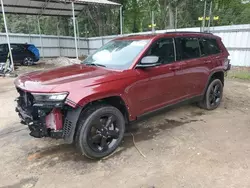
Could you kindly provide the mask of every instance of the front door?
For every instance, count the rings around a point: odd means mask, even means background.
[[[138,69],[134,70],[138,73],[138,81],[130,87],[129,92],[134,97],[132,102],[137,105],[133,105],[137,108],[136,110],[139,115],[152,111],[169,104],[176,102],[176,93],[178,93],[178,87],[179,89],[178,80],[175,75],[176,70],[181,67],[178,67],[178,65],[175,65],[175,57],[174,42],[172,38],[165,38],[159,40],[152,44],[151,48],[147,51],[145,56],[158,56],[161,64],[159,66],[148,68],[142,69]]]
[[[7,49],[7,45],[5,44],[1,44],[0,47],[0,63],[6,63],[8,53]]]

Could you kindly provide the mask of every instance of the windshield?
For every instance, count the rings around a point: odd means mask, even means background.
[[[100,66],[109,68],[113,69],[124,70],[128,69],[132,64],[134,60],[145,47],[148,44],[149,40],[115,40],[108,43],[102,47],[93,54],[84,60],[82,63],[86,65]]]

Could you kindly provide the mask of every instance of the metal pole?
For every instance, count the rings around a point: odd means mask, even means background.
[[[41,52],[43,53],[41,53],[43,58],[44,58],[44,52],[43,45],[41,32],[40,23],[40,19],[41,18],[37,17],[38,23],[38,27],[40,39]]]
[[[78,48],[80,52],[80,40],[79,27],[78,20],[76,19],[77,32],[78,42]]]
[[[29,36],[29,41],[31,44],[31,40],[30,29],[29,22],[27,21],[28,32]],[[26,18],[28,21],[27,17],[26,15]]]
[[[61,56],[61,50],[60,37],[60,33],[59,26],[60,22],[58,19],[57,29],[58,43],[59,52],[59,56]]]
[[[209,17],[208,27],[208,31],[210,31],[210,27],[212,16],[212,8],[213,4],[211,0],[210,6]]]
[[[202,32],[204,32],[205,28],[205,23],[206,15],[206,11],[207,1],[205,0],[204,5],[204,12],[203,17],[202,28]]]
[[[122,10],[123,6],[121,6],[120,9],[120,33],[122,36],[123,32],[123,19]]]
[[[76,57],[78,60],[78,52],[77,37],[77,32],[76,25],[75,12],[74,7],[74,3],[72,0],[72,11],[73,19],[74,33],[75,43]]]
[[[5,29],[7,41],[8,45],[10,58],[11,62],[11,68],[13,72],[14,70],[14,63],[13,59],[12,52],[10,44],[9,35],[7,25],[5,14],[3,2],[3,0],[1,0],[2,15],[3,15]]]
[[[154,23],[155,25],[154,20],[154,11],[152,11],[152,33],[155,33],[155,30]]]

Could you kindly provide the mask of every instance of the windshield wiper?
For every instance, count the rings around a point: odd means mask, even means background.
[[[106,66],[102,64],[92,63],[87,63],[84,65],[89,66],[93,66],[106,67]]]

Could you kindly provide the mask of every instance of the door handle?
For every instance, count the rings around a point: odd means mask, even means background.
[[[180,68],[180,66],[173,66],[169,68],[169,69],[173,71],[181,69]]]
[[[203,62],[206,64],[211,63],[213,62],[210,60],[208,60]]]

